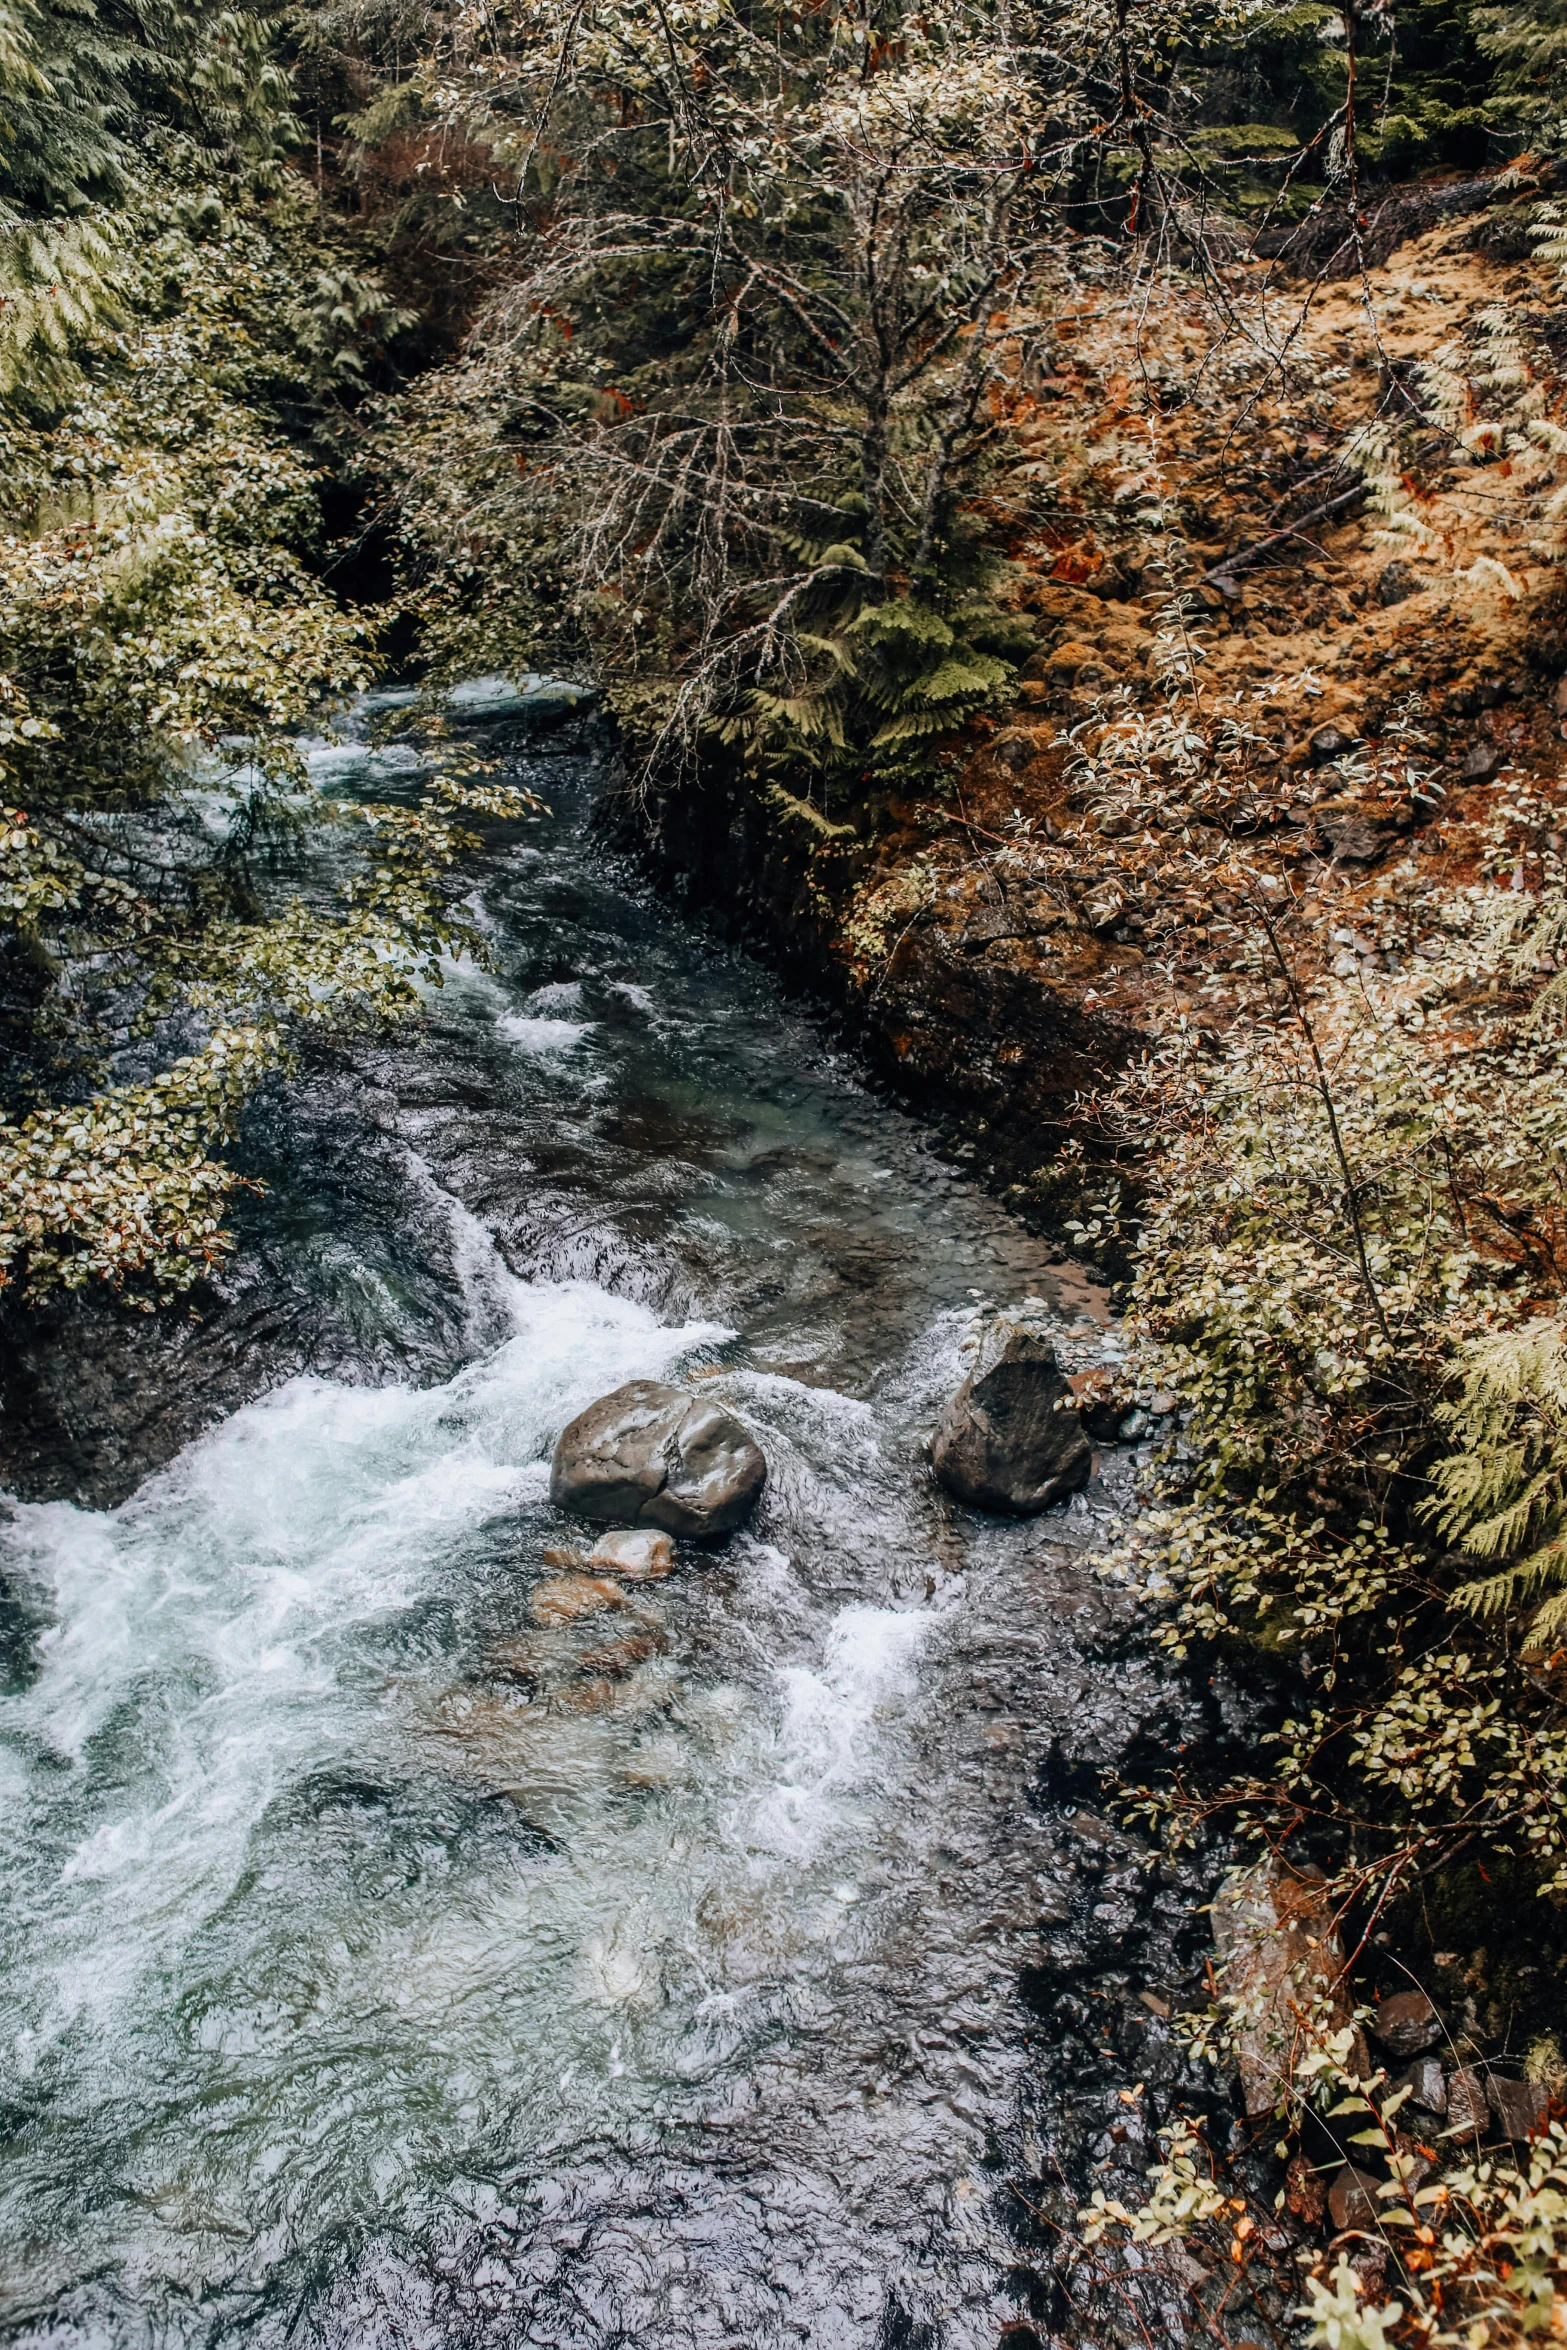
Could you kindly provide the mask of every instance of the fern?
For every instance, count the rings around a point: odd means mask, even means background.
[[[94,329],[112,323],[120,314],[121,302],[113,280],[115,241],[113,221],[100,216],[85,220],[39,223],[0,218],[0,396],[9,395],[25,383],[35,392],[56,396],[67,386],[71,350]]]
[[[1529,1645],[1542,1648],[1567,1627],[1567,1338],[1558,1319],[1541,1317],[1519,1328],[1470,1343],[1462,1393],[1436,1415],[1461,1446],[1432,1473],[1435,1492],[1424,1508],[1436,1527],[1474,1558],[1497,1563],[1495,1572],[1466,1584],[1454,1595],[1459,1606],[1487,1617],[1533,1607]]]

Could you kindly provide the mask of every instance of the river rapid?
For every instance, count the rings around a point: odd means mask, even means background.
[[[1151,2152],[1124,2082],[1172,2083],[1180,2067],[1157,2009],[1192,1953],[1186,1893],[1094,1809],[1103,1774],[1202,1729],[1203,1717],[1086,1564],[1124,1475],[1032,1523],[983,1521],[938,1494],[921,1451],[980,1301],[1043,1300],[1070,1363],[1105,1357],[1104,1297],[945,1162],[754,965],[683,928],[605,850],[590,821],[602,757],[587,729],[514,751],[552,812],[493,848],[472,901],[494,968],[450,973],[420,1037],[368,1050],[309,1130],[375,1137],[385,1171],[373,1211],[330,1218],[298,1153],[252,1221],[295,1283],[351,1305],[362,1346],[340,1375],[298,1374],[220,1421],[113,1509],[15,1502],[0,1521],[0,1569],[17,1628],[0,1702],[0,2333],[42,2350],[185,2350],[184,2345],[636,2345],[638,2350],[964,2350],[1070,2339],[1049,2224],[1094,2182],[1130,2186]],[[699,1381],[758,1432],[772,1473],[750,1526],[636,1595],[633,1616],[541,1628],[529,1608],[546,1549],[577,1538],[546,1494],[553,1438],[592,1397],[636,1376]]]

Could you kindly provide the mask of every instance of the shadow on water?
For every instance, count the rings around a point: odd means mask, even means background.
[[[1178,2059],[1138,1985],[1180,1963],[1186,1903],[1131,1841],[1082,1806],[1131,1743],[1196,1735],[1194,1700],[1139,1648],[1082,1557],[1109,1507],[1103,1488],[1032,1524],[982,1523],[940,1499],[921,1454],[976,1296],[1054,1301],[1068,1355],[1103,1351],[1088,1289],[873,1097],[761,971],[684,930],[592,841],[592,739],[519,754],[555,813],[495,848],[473,900],[494,968],[449,973],[421,1037],[378,1047],[257,1107],[250,1148],[274,1187],[248,1218],[240,1286],[300,1300],[294,1375],[225,1417],[113,1510],[17,1503],[0,1526],[11,1604],[0,1715],[5,1860],[0,2324],[38,2349],[246,2342],[947,2350],[1048,2338],[1050,2239],[1025,2216],[1063,2175],[1128,2184],[1150,2156],[1116,2100],[1126,2076],[1173,2081]],[[634,1376],[700,1378],[758,1430],[772,1466],[762,1509],[741,1536],[578,1626],[540,1624],[529,1605],[547,1547],[573,1538],[547,1500],[547,1454],[562,1423],[596,1394]]]

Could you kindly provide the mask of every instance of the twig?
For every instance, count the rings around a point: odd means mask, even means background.
[[[1202,584],[1224,585],[1238,570],[1248,567],[1264,554],[1284,542],[1298,537],[1309,528],[1343,510],[1366,495],[1366,483],[1360,482],[1330,500],[1318,505],[1296,521],[1251,546],[1225,558],[1202,575]]]

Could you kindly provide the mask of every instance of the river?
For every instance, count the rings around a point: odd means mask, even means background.
[[[1101,1486],[1033,1523],[985,1522],[940,1497],[921,1452],[979,1301],[1043,1300],[1069,1363],[1104,1357],[1104,1297],[952,1168],[755,965],[685,928],[607,852],[589,824],[601,757],[588,729],[517,753],[551,810],[490,853],[472,901],[494,968],[450,973],[419,1038],[366,1051],[356,1099],[396,1141],[412,1227],[438,1228],[457,1335],[449,1377],[385,1378],[386,1334],[415,1351],[428,1297],[391,1272],[386,1220],[332,1236],[330,1278],[380,1334],[359,1377],[296,1376],[223,1420],[113,1510],[17,1503],[0,1523],[0,1564],[25,1626],[0,1703],[2,2331],[41,2350],[293,2343],[975,2350],[1056,2339],[1040,2204],[1149,2156],[1121,2083],[1174,2077],[1166,2033],[1139,1987],[1170,1975],[1186,1911],[1147,1856],[1085,1806],[1099,1771],[1190,1729],[1192,1703],[1149,1656],[1085,1561],[1115,1497]],[[546,1549],[577,1538],[547,1500],[547,1455],[563,1422],[605,1389],[645,1376],[699,1381],[757,1431],[772,1472],[761,1509],[740,1536],[637,1592],[634,1618],[541,1627],[529,1608]],[[322,1257],[319,1221],[282,1187],[265,1206],[279,1248]]]

